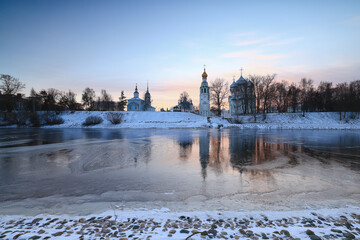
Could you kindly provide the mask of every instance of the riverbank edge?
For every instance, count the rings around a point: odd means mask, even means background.
[[[109,238],[128,239],[137,237],[141,239],[184,239],[193,234],[195,235],[190,239],[229,238],[238,239],[246,237],[251,238],[273,239],[286,238],[300,239],[343,238],[351,239],[360,238],[360,208],[353,206],[336,209],[318,209],[283,211],[213,211],[173,212],[166,208],[149,210],[145,209],[133,210],[120,210],[115,207],[100,214],[92,214],[84,216],[50,215],[41,214],[34,216],[12,215],[0,215],[0,238],[11,239],[36,238],[66,239],[93,238],[91,239]]]
[[[83,111],[74,113],[66,112],[61,113],[57,115],[65,121],[61,124],[57,125],[44,125],[39,128],[79,128],[90,129],[94,128],[105,129],[201,129],[212,128],[219,129],[223,128],[228,129],[234,128],[239,129],[264,129],[307,130],[311,129],[318,130],[360,130],[360,119],[355,119],[347,118],[340,121],[338,113],[331,112],[313,113],[306,113],[304,117],[301,113],[271,113],[267,114],[265,120],[262,115],[257,115],[257,122],[254,122],[254,117],[249,115],[240,116],[231,120],[219,117],[205,117],[191,113],[179,112],[115,112],[122,114],[122,119],[120,124],[112,124],[107,118],[109,113],[114,112],[101,112]],[[103,121],[98,124],[90,126],[83,126],[83,122],[90,116],[95,116],[100,117]],[[7,126],[1,126],[1,128],[18,128],[18,125],[9,125]],[[24,126],[20,126],[20,128],[33,128],[28,125]]]

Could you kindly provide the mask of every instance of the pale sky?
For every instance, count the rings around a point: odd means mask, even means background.
[[[8,1],[0,0],[0,73],[14,75],[27,85],[23,92],[28,95],[33,86],[37,91],[51,87],[64,91],[73,90],[80,101],[82,90],[91,86],[99,95],[101,89],[106,89],[116,101],[123,89],[127,98],[132,98],[136,82],[142,97],[148,80],[154,105],[157,109],[175,106],[181,92],[187,90],[195,105],[199,103],[199,90],[203,65],[206,64],[209,81],[219,78],[223,78],[231,83],[233,74],[239,79],[240,67],[244,68],[244,76],[251,74],[277,74],[277,81],[285,80],[297,82],[303,77],[310,78],[317,84],[321,81],[331,81],[335,83],[360,79],[360,1],[167,1],[18,1]]]

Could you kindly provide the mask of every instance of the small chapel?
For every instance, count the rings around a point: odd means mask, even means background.
[[[139,98],[139,94],[137,86],[137,83],[135,89],[134,93],[134,97],[130,99],[128,99],[127,110],[128,111],[155,111],[155,108],[151,106],[151,96],[150,94],[148,84],[147,86],[147,90],[145,94],[145,100]]]

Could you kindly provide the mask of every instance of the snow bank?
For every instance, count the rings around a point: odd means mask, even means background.
[[[123,118],[121,124],[115,125],[111,123],[107,120],[107,114],[110,112],[88,111],[80,111],[82,112],[68,113],[62,113],[61,116],[64,119],[64,123],[60,125],[48,126],[49,127],[74,128],[81,128],[83,123],[87,117],[92,116],[100,116],[104,121],[98,125],[90,126],[88,127],[97,128],[200,128],[209,127],[206,117],[200,116],[195,114],[182,112],[120,112],[123,114]]]
[[[339,209],[328,209],[282,212],[267,211],[253,212],[172,212],[165,208],[159,209],[136,211],[121,211],[115,210],[96,215],[71,217],[67,216],[38,215],[34,217],[22,216],[2,216],[0,220],[0,230],[3,238],[14,239],[36,239],[40,238],[63,239],[137,239],[184,239],[193,235],[190,239],[260,239],[338,239],[359,239],[359,209],[351,207]]]
[[[179,112],[121,112],[124,116],[121,124],[115,125],[111,124],[107,119],[108,112],[88,111],[80,111],[75,113],[65,112],[60,115],[65,120],[64,124],[45,127],[70,128],[83,128],[82,124],[88,116],[100,116],[105,120],[100,124],[89,127],[92,128],[210,128],[219,128],[223,127],[228,128],[253,129],[360,129],[360,119],[350,119],[349,117],[344,120],[340,121],[338,113],[331,112],[315,113],[306,113],[304,118],[301,113],[273,113],[267,114],[265,120],[261,114],[257,116],[256,123],[253,116],[247,115],[238,117],[236,123],[231,123],[226,119],[218,117],[213,117],[209,118],[191,113]]]

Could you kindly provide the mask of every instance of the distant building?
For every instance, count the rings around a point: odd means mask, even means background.
[[[205,68],[204,66],[204,71],[202,75],[202,82],[200,88],[200,99],[199,110],[199,114],[205,116],[210,116],[210,89],[208,86],[207,78],[208,76]]]
[[[147,90],[145,94],[145,100],[139,98],[139,93],[136,85],[135,91],[134,93],[134,97],[130,99],[128,99],[127,110],[128,111],[155,111],[155,108],[151,106],[151,95],[150,95],[148,86],[147,85]]]
[[[174,112],[194,112],[194,109],[193,104],[191,98],[189,101],[185,99],[185,101],[180,102],[179,100],[178,104],[179,105],[177,105],[173,107],[172,107],[171,111]]]
[[[252,82],[251,81],[247,81],[242,75],[240,77],[236,82],[233,78],[233,82],[230,86],[230,90],[231,94],[229,97],[229,103],[230,113],[233,117],[235,115],[252,114],[254,110],[255,112],[255,99],[254,86]]]

